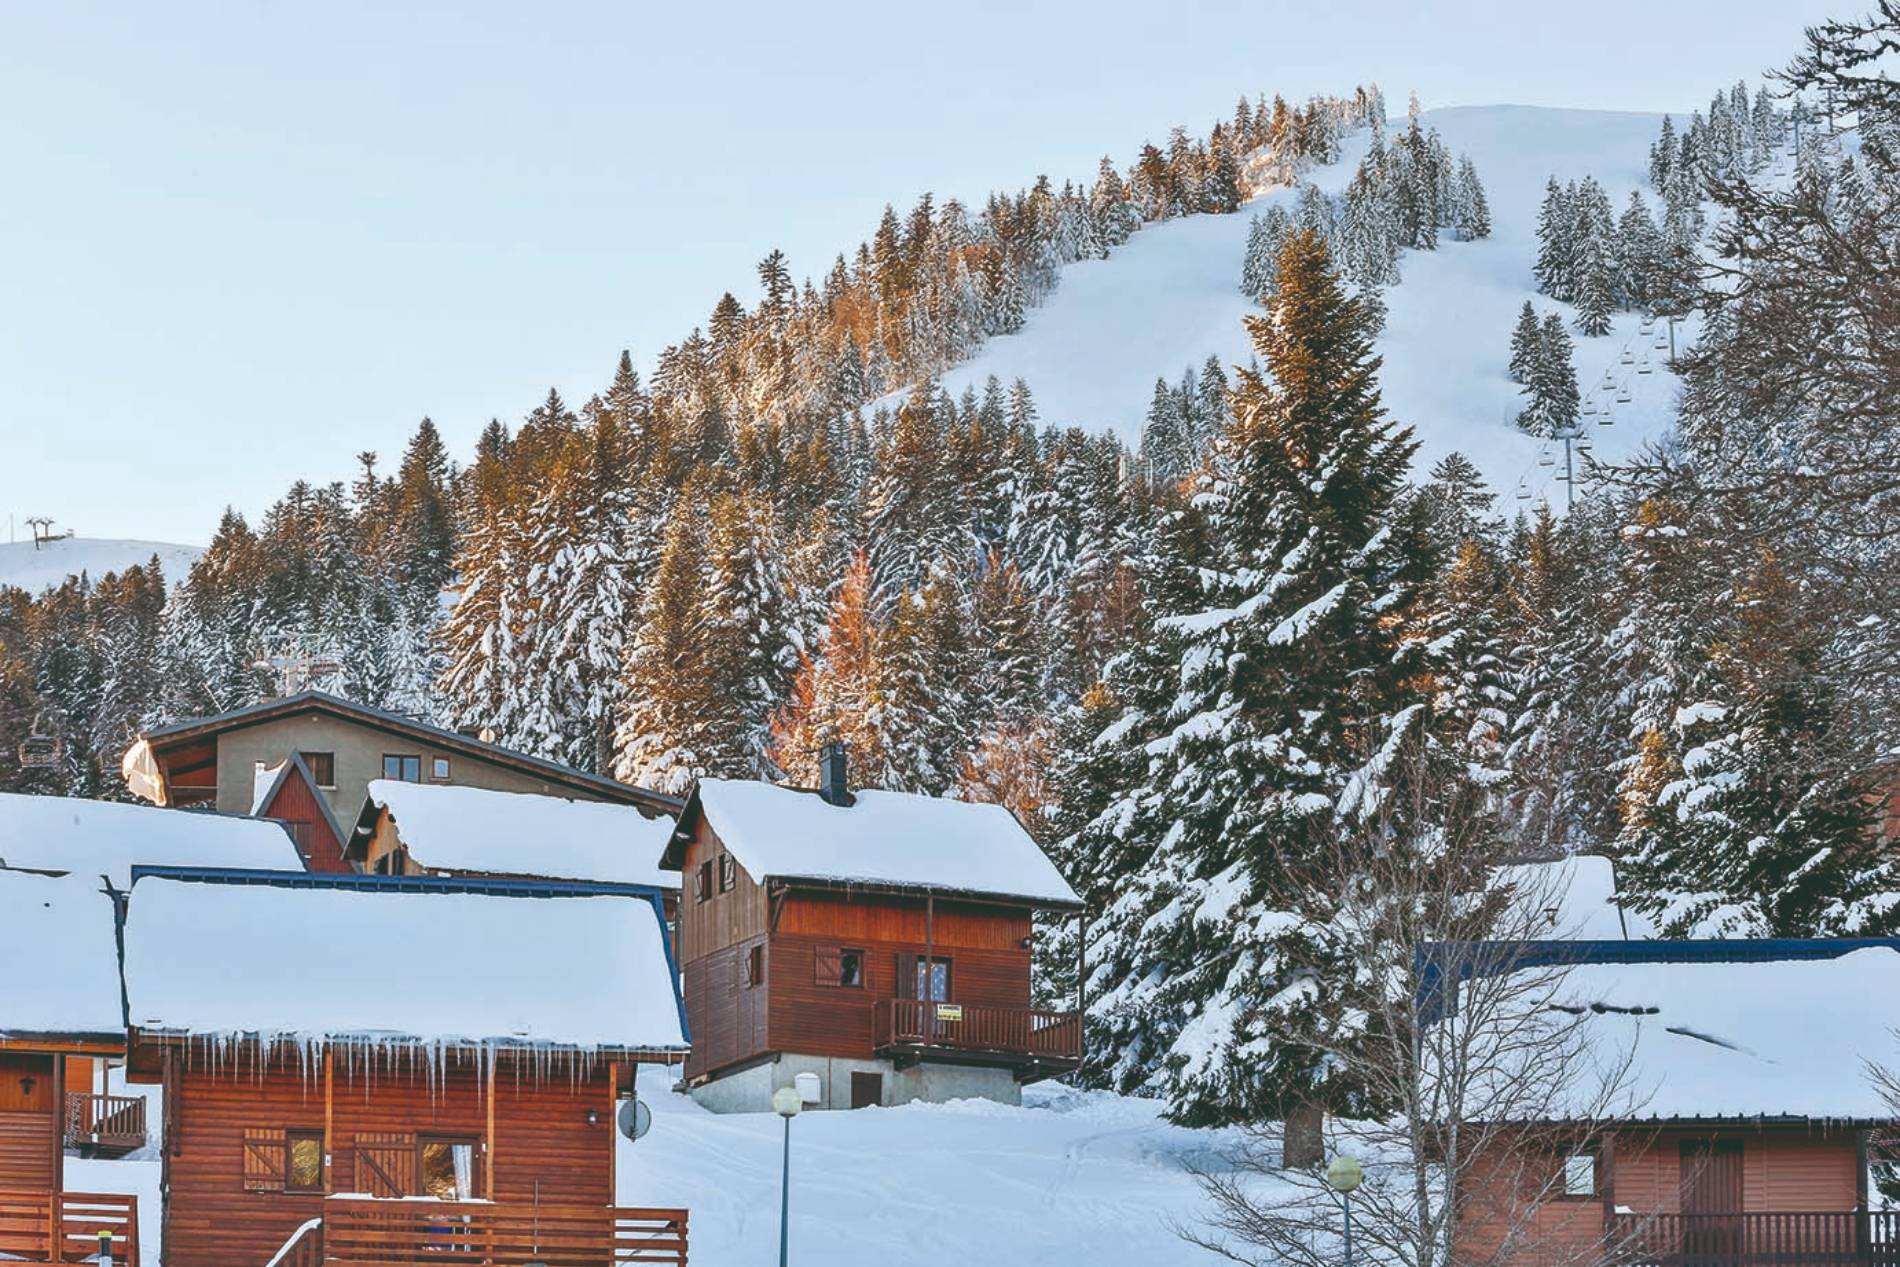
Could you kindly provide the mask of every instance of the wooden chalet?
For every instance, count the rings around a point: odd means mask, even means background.
[[[674,828],[673,816],[648,807],[460,786],[440,786],[373,779],[347,841],[346,866],[367,874],[398,876],[426,875],[608,883],[641,887],[661,895],[669,927],[676,916],[679,877],[658,864]]]
[[[133,793],[164,807],[212,807],[229,814],[250,812],[256,801],[258,774],[298,756],[335,822],[348,824],[363,804],[371,779],[472,786],[640,806],[659,813],[677,811],[676,800],[392,712],[358,704],[321,691],[308,690],[212,716],[183,721],[145,731],[125,754],[121,769]],[[307,823],[314,831],[316,818],[289,821]]]
[[[684,1071],[696,1100],[718,1111],[764,1110],[773,1090],[808,1072],[821,1079],[820,1106],[839,1108],[974,1096],[1019,1102],[1021,1083],[1074,1069],[1082,1056],[1079,1013],[1038,1009],[1031,1002],[1032,919],[1038,912],[1081,912],[1081,901],[1010,812],[997,806],[877,791],[848,792],[840,752],[826,752],[826,788],[807,792],[747,781],[702,779],[688,800],[662,864],[683,874],[678,940],[693,1047]]]
[[[136,1194],[69,1190],[66,1173],[67,1150],[95,1155],[120,1154],[145,1143],[145,1100],[139,1096],[108,1096],[94,1092],[105,1064],[124,1058],[124,1036],[113,899],[97,878],[0,870],[0,959],[9,969],[0,979],[0,1259],[47,1263],[74,1261],[98,1252],[101,1232],[111,1234],[118,1262],[137,1264],[138,1200]]]
[[[199,1267],[314,1267],[318,1264],[686,1263],[687,1211],[616,1205],[615,1117],[636,1061],[680,1061],[685,1051],[683,1012],[657,902],[649,895],[522,896],[502,882],[141,871],[127,904],[124,959],[133,1078],[163,1085],[164,1246],[168,1261]]]
[[[1524,1174],[1520,1154],[1507,1167],[1478,1158],[1462,1196],[1468,1250],[1521,1267],[1838,1267],[1892,1262],[1900,1252],[1900,1213],[1878,1209],[1870,1198],[1870,1152],[1877,1160],[1895,1125],[1896,1109],[1872,1086],[1866,1064],[1892,1061],[1900,1001],[1900,941],[1606,941],[1533,944],[1518,962],[1544,971],[1559,964],[1557,992],[1586,1013],[1593,1047],[1612,1066],[1628,1054],[1628,1107],[1583,1123],[1548,1121],[1527,1126],[1549,1142],[1547,1173]]]

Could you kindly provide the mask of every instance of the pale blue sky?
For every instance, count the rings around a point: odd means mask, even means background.
[[[431,414],[461,456],[489,416],[515,421],[555,384],[576,403],[603,384],[623,345],[646,367],[729,287],[750,302],[753,263],[776,245],[789,252],[795,276],[819,273],[870,229],[884,201],[906,205],[925,189],[972,199],[1036,175],[1088,177],[1104,151],[1125,162],[1142,139],[1228,114],[1240,92],[1280,91],[1292,99],[1376,79],[1397,111],[1412,88],[1428,106],[1503,102],[1655,110],[1698,106],[1717,85],[1783,61],[1806,24],[1859,0],[1670,0],[1234,3],[686,4],[86,4],[0,7],[0,515],[50,514],[82,534],[204,542],[227,502],[254,518],[293,478],[348,478],[356,451],[375,448],[390,465],[419,416]]]

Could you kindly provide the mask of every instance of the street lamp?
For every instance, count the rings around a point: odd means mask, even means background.
[[[786,1267],[788,1259],[789,1166],[790,1129],[792,1120],[802,1109],[803,1096],[795,1086],[785,1086],[776,1090],[772,1097],[772,1109],[784,1119],[784,1141],[781,1201],[781,1228],[779,1252],[779,1267]]]
[[[1352,1232],[1350,1202],[1350,1195],[1363,1181],[1363,1168],[1356,1159],[1341,1154],[1331,1162],[1325,1173],[1326,1183],[1340,1197],[1344,1219],[1344,1267],[1352,1267]]]

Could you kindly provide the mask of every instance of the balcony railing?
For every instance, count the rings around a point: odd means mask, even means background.
[[[882,1053],[931,1050],[975,1056],[1012,1057],[1027,1063],[1057,1065],[1079,1063],[1082,1051],[1082,1024],[1078,1013],[893,999],[880,1002],[875,1009],[874,1047]]]
[[[1609,1258],[1614,1267],[1900,1267],[1900,1212],[1760,1212],[1725,1214],[1618,1214],[1611,1220]]]
[[[139,1260],[137,1197],[131,1195],[69,1192],[61,1193],[0,1191],[0,1258],[37,1263],[76,1263],[94,1260],[101,1250],[102,1233],[109,1233],[114,1264],[137,1267]]]
[[[65,1100],[64,1142],[67,1147],[96,1149],[103,1152],[127,1152],[144,1146],[147,1134],[145,1098],[138,1096],[68,1093]]]
[[[531,1263],[554,1267],[619,1267],[633,1264],[684,1267],[687,1262],[687,1210],[539,1204],[331,1198],[324,1203],[322,1224],[313,1237],[303,1228],[285,1247],[279,1267],[315,1267],[316,1263],[369,1267],[407,1267],[420,1263],[450,1267],[522,1267]]]

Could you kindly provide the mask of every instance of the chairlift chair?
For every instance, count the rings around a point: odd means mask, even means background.
[[[1616,397],[1617,403],[1629,403],[1634,399],[1627,386],[1620,390]]]
[[[1637,369],[1637,374],[1648,375],[1653,374],[1654,370],[1653,365],[1648,362],[1643,362]]]
[[[1554,455],[1547,452],[1540,455],[1538,459],[1538,465],[1542,467],[1551,467],[1555,465]]]
[[[1599,418],[1598,423],[1599,426],[1607,427],[1613,425],[1614,416],[1611,410],[1606,407]]]
[[[1633,352],[1625,349],[1620,358],[1620,363],[1624,365],[1629,365],[1634,363],[1634,357]]]
[[[18,758],[21,768],[45,768],[57,765],[62,755],[62,745],[58,736],[42,733],[43,714],[37,714],[30,734],[21,741],[18,751]]]

